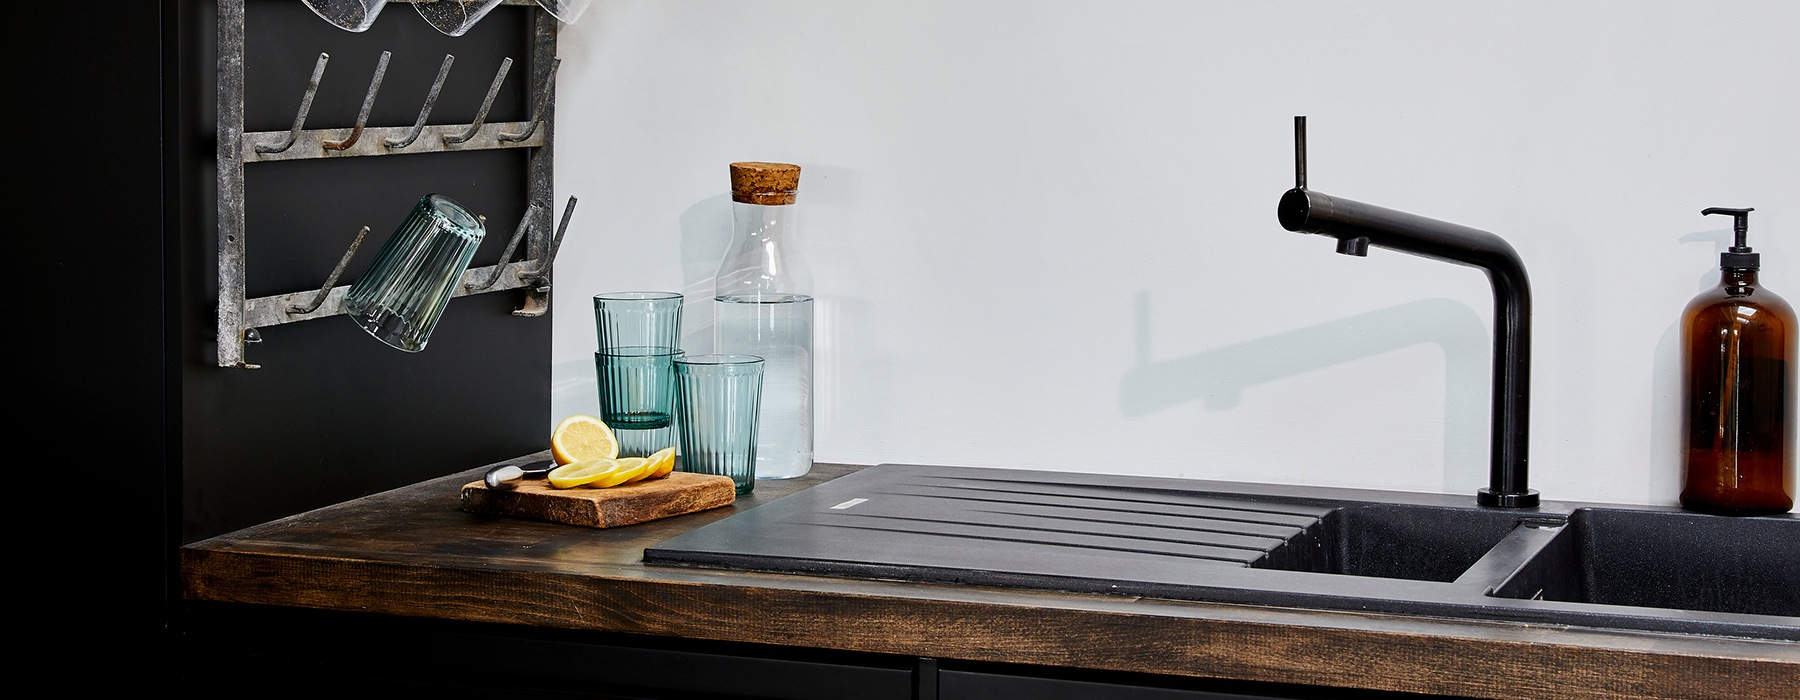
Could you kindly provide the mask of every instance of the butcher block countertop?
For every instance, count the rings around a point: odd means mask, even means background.
[[[458,504],[462,486],[482,477],[484,466],[191,543],[180,550],[181,595],[187,600],[721,641],[932,658],[1259,682],[1494,698],[1731,697],[1800,698],[1800,643],[1384,614],[1208,603],[1121,596],[644,565],[643,549],[712,522],[861,469],[854,465],[819,464],[804,478],[763,482],[732,505],[624,527],[593,528],[466,512]]]

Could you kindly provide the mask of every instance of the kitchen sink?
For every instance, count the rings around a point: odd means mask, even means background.
[[[1468,496],[1008,469],[883,463],[727,517],[644,550],[646,564],[937,583],[968,584],[1144,597],[1780,639],[1800,641],[1800,519],[1790,515],[1735,519],[1662,509],[1545,502],[1535,508],[1488,508]]]
[[[1332,508],[1317,525],[1292,537],[1250,565],[1257,568],[1424,581],[1453,582],[1510,533],[1522,519],[1514,512],[1433,506],[1360,503]]]
[[[1800,616],[1800,520],[1789,518],[1733,518],[1684,513],[1580,507],[1569,515],[1566,526],[1494,591],[1495,596],[1681,610],[1776,616]]]

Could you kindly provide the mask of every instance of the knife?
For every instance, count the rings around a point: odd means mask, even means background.
[[[557,466],[553,460],[540,460],[522,464],[497,466],[487,471],[483,479],[488,488],[499,490],[511,490],[517,487],[519,483],[528,478],[544,478],[546,474]]]

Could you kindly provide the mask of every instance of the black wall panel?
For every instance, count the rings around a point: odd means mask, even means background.
[[[543,449],[549,432],[550,319],[513,316],[524,292],[502,291],[454,299],[423,353],[405,353],[382,345],[339,316],[261,328],[263,342],[247,345],[246,358],[262,370],[226,369],[215,366],[215,172],[212,164],[216,73],[216,8],[212,0],[190,0],[183,5],[180,75],[191,79],[179,100],[182,216],[179,234],[179,427],[181,541],[192,541],[447,473]],[[532,6],[501,6],[461,38],[435,32],[407,3],[390,3],[370,30],[353,34],[324,22],[295,0],[249,0],[246,13],[245,131],[284,131],[290,127],[320,51],[331,56],[305,125],[309,130],[353,126],[382,51],[393,52],[368,126],[411,126],[446,53],[456,58],[428,124],[467,123],[473,119],[503,59],[514,60],[487,122],[529,119]],[[371,231],[338,284],[352,283],[421,195],[440,192],[487,219],[488,231],[473,265],[494,264],[527,206],[527,149],[250,163],[245,166],[246,291],[250,298],[319,288],[362,225]]]

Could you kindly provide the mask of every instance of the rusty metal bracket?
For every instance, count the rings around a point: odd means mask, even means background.
[[[503,60],[473,121],[468,127],[467,131],[458,135],[447,135],[442,137],[442,142],[447,145],[459,144],[470,140],[479,131],[501,88],[513,62],[511,58],[507,57]]]
[[[293,314],[309,314],[317,310],[324,302],[353,257],[356,251],[370,230],[368,226],[363,226],[353,240],[350,246],[328,277],[326,281],[312,301],[304,306],[296,304],[288,306],[288,313]]]
[[[402,138],[394,139],[384,139],[383,144],[389,148],[405,148],[411,145],[423,131],[425,124],[430,112],[434,106],[454,62],[454,55],[446,54],[436,77],[411,131]]]
[[[527,140],[534,134],[541,120],[550,95],[548,83],[553,80],[560,65],[560,59],[554,59],[549,70],[549,74],[545,79],[545,84],[539,87],[537,92],[538,96],[528,127],[522,132],[511,134],[503,134],[497,139],[502,142],[515,142]]]
[[[541,316],[548,308],[550,271],[576,201],[572,196],[553,239],[549,206],[552,197],[554,106],[558,20],[531,0],[504,0],[504,4],[529,7],[532,15],[529,40],[533,112],[528,122],[484,123],[514,59],[505,58],[475,119],[466,124],[426,125],[455,57],[446,55],[416,121],[410,126],[370,126],[367,122],[392,53],[382,52],[354,127],[330,129],[305,129],[305,122],[331,56],[321,51],[303,94],[291,129],[277,132],[245,132],[246,0],[218,0],[217,127],[217,366],[252,369],[260,367],[246,360],[245,344],[263,342],[258,328],[342,314],[342,302],[350,286],[337,284],[368,232],[364,225],[320,288],[247,299],[245,279],[246,227],[245,166],[250,163],[305,159],[387,156],[453,151],[521,148],[527,150],[527,209],[498,264],[466,270],[456,296],[518,289],[525,297],[515,316]],[[509,262],[521,245],[529,252],[524,261]]]
[[[524,236],[530,229],[536,216],[536,205],[530,205],[526,213],[521,219],[513,235],[509,240],[502,253],[500,259],[502,263],[510,260],[518,245]],[[475,292],[487,291],[498,281],[501,271],[501,266],[495,266],[491,275],[484,281],[477,283],[469,283],[464,286],[468,291]]]
[[[321,52],[316,62],[314,70],[302,98],[294,123],[283,141],[277,144],[260,144],[255,147],[255,152],[261,154],[281,153],[291,148],[297,139],[322,79],[323,73],[329,61],[329,53]]]
[[[522,268],[516,273],[529,291],[520,307],[511,313],[516,316],[529,317],[541,316],[548,311],[548,302],[551,285],[550,275],[553,263],[565,234],[576,204],[576,198],[571,196],[566,207],[555,237],[551,240],[549,248],[536,266],[528,270]]]
[[[380,57],[356,123],[348,137],[342,140],[330,141],[325,141],[321,144],[324,149],[336,151],[342,151],[354,145],[360,138],[370,114],[374,100],[384,78],[391,56],[391,51],[383,51]]]

